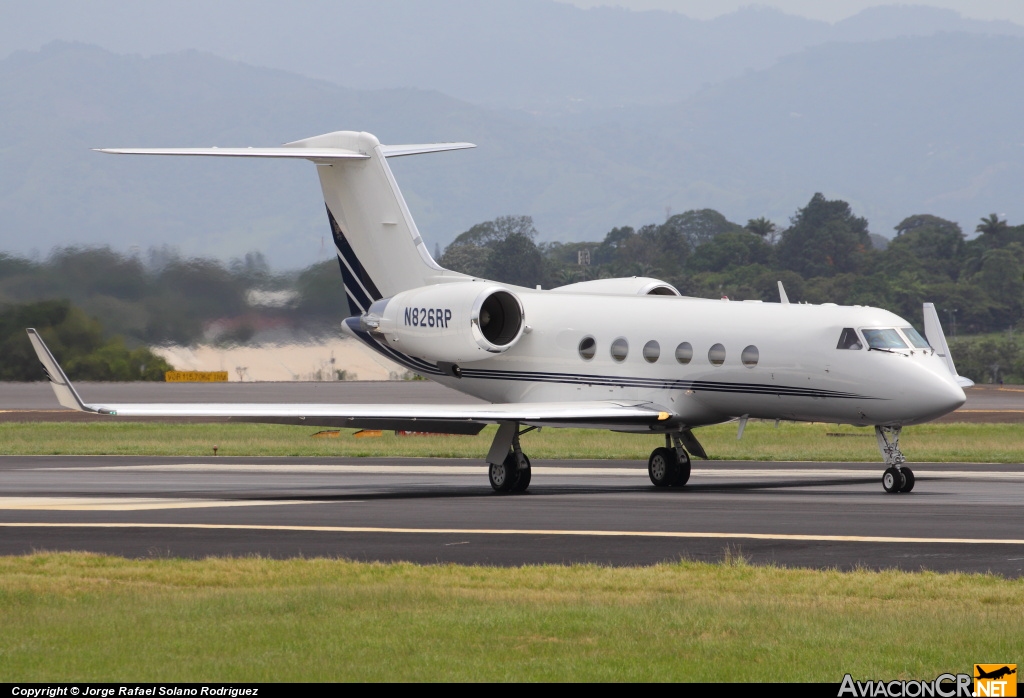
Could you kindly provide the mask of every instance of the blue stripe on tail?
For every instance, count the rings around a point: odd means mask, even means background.
[[[382,295],[359,260],[328,206],[327,210],[333,238],[339,259],[339,264],[348,301],[350,316],[356,316],[365,313],[373,302],[382,298]]]

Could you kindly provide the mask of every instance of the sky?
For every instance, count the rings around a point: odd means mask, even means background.
[[[889,0],[667,0],[560,0],[577,6],[586,8],[603,5],[624,7],[636,10],[658,9],[675,11],[693,18],[708,19],[732,12],[742,7],[753,5],[774,7],[787,13],[825,21],[834,22],[853,15],[869,7],[896,4],[926,5],[954,10],[966,17],[989,20],[996,19],[1008,20],[1024,25],[1024,0],[918,0],[900,3]]]

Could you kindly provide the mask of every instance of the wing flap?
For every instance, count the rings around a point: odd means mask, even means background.
[[[402,422],[403,428],[417,421],[453,423],[460,422],[483,424],[513,421],[554,425],[559,423],[630,424],[657,423],[671,419],[673,415],[660,406],[642,402],[587,401],[581,402],[506,403],[453,405],[443,404],[408,405],[404,404],[302,404],[202,403],[190,404],[160,403],[82,404],[86,411],[125,417],[194,417],[229,418],[239,421],[305,424],[320,426],[362,426],[370,421],[385,422]]]

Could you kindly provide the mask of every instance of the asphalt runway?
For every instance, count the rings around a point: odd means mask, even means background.
[[[509,565],[532,563],[638,565],[682,559],[719,560],[726,554],[741,554],[754,563],[817,568],[852,568],[992,572],[1011,577],[1024,577],[1024,466],[983,464],[913,464],[918,484],[913,493],[887,496],[880,488],[880,464],[727,462],[697,463],[689,485],[682,489],[656,490],[647,479],[645,464],[635,461],[535,461],[533,483],[525,495],[494,495],[479,461],[447,459],[93,457],[1,456],[0,465],[0,555],[49,550],[85,550],[134,557],[237,555],[341,557],[362,560]]]

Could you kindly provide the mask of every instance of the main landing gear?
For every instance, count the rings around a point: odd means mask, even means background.
[[[905,465],[906,459],[899,448],[899,442],[901,427],[883,426],[875,426],[876,439],[881,452],[887,466],[882,477],[882,483],[884,490],[888,493],[907,493],[913,490],[915,483],[915,477],[913,471]]]
[[[691,468],[691,463],[689,455],[683,446],[679,434],[665,434],[665,447],[659,447],[652,452],[648,462],[648,473],[653,484],[658,487],[683,487],[689,479]]]
[[[498,493],[525,492],[529,486],[532,478],[532,472],[530,460],[522,451],[520,444],[520,436],[536,428],[532,427],[520,431],[518,423],[511,422],[500,425],[488,455],[488,469],[489,481],[493,489]]]

